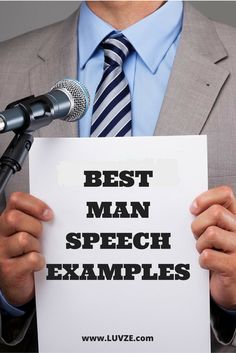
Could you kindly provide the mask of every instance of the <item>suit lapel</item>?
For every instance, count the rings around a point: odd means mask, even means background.
[[[40,64],[33,68],[30,72],[30,88],[32,93],[37,96],[49,91],[56,82],[65,78],[77,78],[77,28],[78,12],[69,17],[66,21],[61,22],[60,28],[55,31],[55,33],[45,45],[39,51],[38,56],[41,60]],[[35,136],[48,137],[68,137],[78,136],[78,124],[65,122],[60,120],[56,120],[50,125],[35,132]]]
[[[190,5],[185,3],[183,27],[180,41],[165,97],[155,131],[155,135],[162,135],[199,134],[204,126],[218,96],[222,87],[230,74],[226,70],[215,64],[228,56],[223,46],[218,37],[213,24]]]

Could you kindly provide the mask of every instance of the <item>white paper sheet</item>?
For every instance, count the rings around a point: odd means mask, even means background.
[[[205,353],[210,352],[209,303],[208,273],[200,268],[194,239],[190,226],[193,219],[189,211],[190,204],[196,196],[207,189],[207,155],[206,136],[179,136],[177,137],[154,137],[89,139],[85,138],[36,139],[30,153],[30,185],[31,193],[48,203],[55,213],[55,220],[49,224],[45,224],[42,242],[47,268],[36,274],[36,293],[39,346],[40,352],[117,353]],[[104,211],[106,217],[88,218],[88,213],[95,215],[94,210],[89,209],[92,201],[100,208],[102,202],[110,202],[111,206]],[[91,171],[101,172],[101,186],[85,186]],[[81,247],[74,249],[66,248],[68,233],[81,240]],[[111,268],[112,264],[119,265],[111,278],[106,279],[100,265]],[[169,233],[169,250],[166,242],[159,250],[157,244],[159,237],[158,233]],[[83,240],[87,239],[86,248],[88,244],[88,236],[83,233],[97,233],[90,249],[82,248]],[[69,279],[68,264],[78,267],[73,273],[72,277],[77,279]],[[142,215],[133,208],[138,202],[146,210]],[[127,280],[130,264],[135,264],[133,278]],[[121,249],[124,237],[131,248]],[[146,244],[147,249],[139,249],[133,244],[134,238],[138,247]],[[101,237],[101,233],[112,233],[106,243],[107,234]],[[136,177],[127,181],[127,175],[131,177],[132,171]],[[128,182],[135,185],[127,187],[122,185]],[[113,186],[104,186],[104,170],[106,175],[105,183]],[[152,171],[152,176],[145,176],[147,171]],[[147,234],[140,237],[135,235],[140,232]],[[135,218],[126,215],[138,214]],[[145,182],[149,186],[139,186]],[[141,181],[140,170],[144,175]],[[125,210],[123,202],[127,203]],[[88,272],[83,272],[85,266]],[[72,241],[69,246],[76,244]],[[156,275],[156,279],[149,278]]]

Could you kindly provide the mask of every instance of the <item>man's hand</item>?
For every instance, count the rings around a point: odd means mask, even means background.
[[[197,240],[196,245],[197,249],[200,254],[199,262],[202,267],[211,271],[210,284],[211,296],[217,304],[227,309],[236,309],[236,200],[232,190],[228,187],[222,186],[210,190],[202,194],[195,199],[190,209],[193,215],[197,216],[192,223],[192,230]]]
[[[0,288],[8,301],[14,305],[22,305],[30,301],[34,295],[34,272],[40,270],[44,267],[45,263],[44,257],[40,253],[40,243],[39,239],[42,231],[42,221],[48,221],[52,219],[53,215],[52,211],[45,203],[34,197],[28,194],[16,192],[12,194],[5,210],[0,217]]]

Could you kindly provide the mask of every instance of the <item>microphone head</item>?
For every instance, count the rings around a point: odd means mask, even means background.
[[[75,80],[71,79],[64,79],[59,81],[52,87],[51,91],[54,90],[60,90],[64,92],[68,97],[71,103],[71,108],[64,120],[71,122],[75,121],[79,119],[84,116],[88,109],[90,102],[90,97],[87,88],[81,83]]]

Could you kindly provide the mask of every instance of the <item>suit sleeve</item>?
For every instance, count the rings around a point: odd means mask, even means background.
[[[23,316],[19,317],[13,317],[9,315],[0,314],[0,352],[38,352],[37,326],[35,307],[34,302],[30,304],[30,308],[28,308]]]
[[[219,307],[212,301],[211,302],[211,322],[212,330],[216,339],[220,344],[225,346],[230,345],[236,347],[236,318],[230,315]],[[235,347],[234,350],[235,352]]]
[[[0,331],[1,329],[0,340],[0,352],[38,352],[37,330],[36,321],[36,316],[34,311],[29,314],[27,314],[23,317],[19,318],[5,317],[1,314]]]

